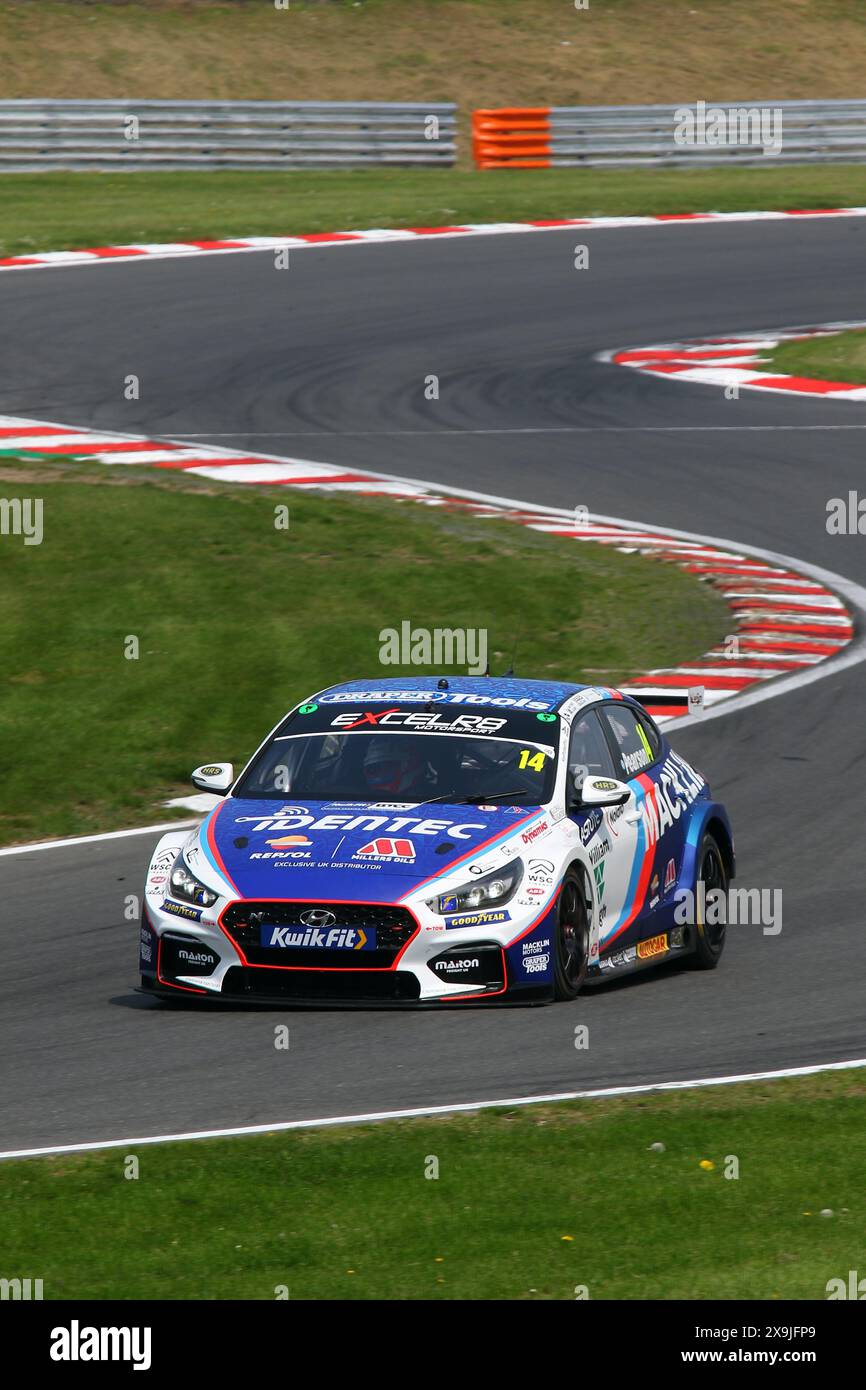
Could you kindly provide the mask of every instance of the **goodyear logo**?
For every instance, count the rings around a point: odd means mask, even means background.
[[[475,925],[491,925],[509,921],[511,916],[506,911],[487,911],[478,913],[465,914],[448,917],[446,924],[447,928],[456,928]]]

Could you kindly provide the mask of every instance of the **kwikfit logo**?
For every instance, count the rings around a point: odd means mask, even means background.
[[[285,927],[269,928],[269,936],[265,944],[269,946],[284,947],[356,950],[362,949],[368,938],[363,930],[344,927],[335,927],[328,929],[311,927],[301,930]]]

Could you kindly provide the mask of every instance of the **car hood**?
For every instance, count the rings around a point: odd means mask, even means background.
[[[541,831],[544,814],[541,806],[493,806],[435,804],[253,801],[228,797],[210,814],[198,832],[201,852],[240,897],[373,902],[395,902],[430,881],[466,865],[516,835],[522,849],[525,833]]]

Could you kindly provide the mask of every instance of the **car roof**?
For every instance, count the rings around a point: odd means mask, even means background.
[[[502,699],[539,701],[555,709],[571,696],[589,687],[583,684],[558,681],[547,681],[509,676],[496,677],[448,675],[444,676],[378,676],[339,683],[320,691],[317,695],[362,694],[373,692],[392,693],[395,699],[403,692],[440,694],[439,680],[447,681],[447,692],[453,695],[465,694],[475,696],[473,703],[484,703],[484,696],[492,703]]]

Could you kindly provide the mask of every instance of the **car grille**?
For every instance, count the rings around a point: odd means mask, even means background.
[[[256,970],[235,966],[226,971],[220,997],[249,1001],[320,1001],[324,1003],[351,1002],[407,1002],[419,999],[420,987],[416,975],[406,971],[389,971],[381,973],[359,973],[343,974],[333,971]]]
[[[221,920],[223,928],[240,949],[250,965],[320,969],[382,970],[392,966],[400,952],[417,930],[417,924],[408,909],[384,904],[345,904],[321,902],[244,901],[232,904],[224,911]],[[376,948],[361,950],[329,950],[317,947],[282,949],[259,944],[261,927],[288,927],[303,930],[302,914],[323,910],[333,912],[336,926],[376,931]]]

